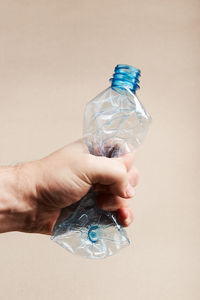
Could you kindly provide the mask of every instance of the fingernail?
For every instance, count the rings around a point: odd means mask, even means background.
[[[126,193],[127,197],[133,197],[135,194],[135,190],[129,183],[126,189]]]

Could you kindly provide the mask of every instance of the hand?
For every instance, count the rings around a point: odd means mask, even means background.
[[[78,201],[89,191],[92,185],[99,194],[98,205],[103,209],[111,211],[117,211],[119,220],[123,226],[128,226],[133,220],[133,213],[129,206],[131,199],[135,194],[134,187],[138,181],[138,174],[136,170],[133,166],[134,153],[130,153],[118,158],[113,158],[99,157],[89,154],[86,146],[81,139],[63,148],[40,160],[27,163],[17,166],[15,171],[17,175],[18,197],[23,217],[23,222],[20,227],[16,229],[25,232],[29,232],[51,234],[54,225],[61,211],[61,209]]]

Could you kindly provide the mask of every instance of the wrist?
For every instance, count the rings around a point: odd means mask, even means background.
[[[34,201],[35,195],[35,180],[34,163],[24,163],[16,166],[6,167],[0,167],[0,232],[17,231],[30,231],[36,217],[36,202]],[[31,172],[29,171],[31,168]]]

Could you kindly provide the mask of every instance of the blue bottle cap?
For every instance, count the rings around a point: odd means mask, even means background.
[[[113,78],[110,79],[112,88],[117,90],[118,89],[123,89],[127,88],[131,90],[134,94],[139,87],[139,79],[141,72],[140,70],[136,68],[129,65],[123,64],[119,64],[115,67],[114,71]]]

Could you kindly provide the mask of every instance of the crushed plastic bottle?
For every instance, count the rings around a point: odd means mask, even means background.
[[[113,76],[110,80],[112,85],[87,104],[84,116],[84,123],[83,136],[90,153],[97,156],[118,157],[133,150],[141,144],[148,130],[151,119],[150,115],[147,113],[135,94],[136,91],[139,87],[139,82],[140,70],[129,65],[121,64],[116,66]],[[74,254],[91,259],[98,258],[104,258],[113,255],[121,249],[129,245],[129,240],[123,227],[118,223],[116,213],[101,210],[96,204],[97,194],[91,189],[88,194],[77,203],[70,206],[62,210],[62,212],[55,225],[53,231],[52,239],[57,243]]]

